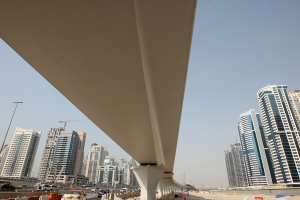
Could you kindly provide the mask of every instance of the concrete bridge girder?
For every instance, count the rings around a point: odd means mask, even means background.
[[[192,33],[195,8],[195,0],[185,1],[180,0],[152,1],[144,0],[60,1],[53,1],[43,2],[35,0],[20,1],[10,0],[3,0],[0,7],[0,37],[13,48],[29,63],[93,122],[107,134],[137,161],[142,164],[153,163],[165,171],[172,171],[174,163],[181,112],[183,100]]]

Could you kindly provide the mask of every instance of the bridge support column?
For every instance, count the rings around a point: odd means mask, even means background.
[[[141,164],[140,166],[134,169],[134,172],[136,176],[138,182],[141,188],[141,200],[156,200],[156,196],[157,186],[162,174],[163,171],[160,166],[154,165]]]
[[[159,183],[160,187],[160,190],[162,195],[162,199],[168,199],[172,193],[175,193],[174,186],[173,188],[174,183],[173,178],[173,172],[169,171],[164,171],[162,175]]]

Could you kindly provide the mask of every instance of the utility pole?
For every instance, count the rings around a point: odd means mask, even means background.
[[[21,101],[17,101],[15,102],[11,102],[15,104],[15,106],[13,110],[12,116],[11,116],[9,124],[5,134],[5,136],[2,143],[1,147],[0,152],[2,152],[4,145],[10,129],[11,125],[15,115],[17,109],[19,104],[25,103]]]

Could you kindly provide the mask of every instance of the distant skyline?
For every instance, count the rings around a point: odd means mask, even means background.
[[[185,181],[197,185],[223,186],[228,185],[227,181],[224,154],[224,150],[232,143],[238,140],[237,124],[241,113],[253,108],[257,110],[256,95],[257,90],[267,85],[274,84],[283,84],[288,85],[290,89],[300,89],[300,29],[299,25],[300,13],[300,1],[296,0],[283,1],[277,0],[260,0],[244,1],[234,0],[228,1],[202,0],[198,2],[193,37],[183,109],[175,165],[175,176],[180,181]],[[113,156],[128,158],[126,153],[98,128],[48,82],[2,41],[0,43],[0,139],[2,139],[6,130],[13,107],[12,101],[20,100],[26,102],[19,107],[8,139],[10,140],[16,127],[40,130],[42,134],[35,162],[34,171],[37,176],[39,160],[46,141],[47,131],[52,127],[63,126],[56,121],[63,120],[74,120],[68,125],[67,130],[84,130],[87,134],[87,141],[85,151],[87,153],[91,143],[95,142],[104,145]]]

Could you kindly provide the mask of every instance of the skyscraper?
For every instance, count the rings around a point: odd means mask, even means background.
[[[250,110],[240,115],[240,120],[238,124],[238,127],[242,150],[243,159],[245,164],[247,174],[248,182],[249,186],[259,185],[263,185],[272,184],[272,179],[267,156],[268,151],[266,151],[267,147],[262,128],[259,116],[254,110]]]
[[[237,185],[235,176],[233,160],[231,151],[229,150],[225,150],[225,161],[227,172],[228,182],[230,187],[233,187]]]
[[[294,111],[295,117],[297,121],[298,125],[298,130],[300,126],[300,90],[295,90],[293,91],[289,91],[289,94],[292,106]]]
[[[1,175],[7,177],[14,177],[19,178],[27,176],[31,175],[30,174],[33,162],[35,156],[39,141],[40,137],[40,133],[36,131],[17,128],[15,132],[14,136],[9,146],[8,152],[6,157]]]
[[[0,175],[1,173],[3,168],[7,155],[9,149],[9,145],[5,144],[3,147],[2,151],[0,153]]]
[[[296,121],[295,114],[287,90],[287,86],[283,85],[270,85],[259,90],[257,94],[258,103],[260,108],[263,128],[268,147],[269,147],[274,170],[275,180],[278,183],[300,183],[300,165],[299,148],[300,140],[298,127]]]
[[[137,187],[139,186],[137,180],[133,171],[134,168],[138,166],[136,161],[133,159],[131,159],[128,164],[129,166],[129,176],[128,174],[129,182],[128,180],[130,187]]]
[[[74,169],[74,174],[75,176],[80,175],[81,175],[81,171],[83,163],[84,155],[84,150],[86,137],[86,133],[82,131],[79,131],[78,135],[79,137],[79,141],[76,154],[76,157]]]
[[[99,177],[97,177],[97,169],[104,164],[104,160],[107,155],[108,157],[108,151],[105,150],[103,146],[95,143],[92,143],[90,149],[85,165],[85,176],[88,177],[90,182],[95,184],[99,182],[98,181]]]
[[[114,159],[110,157],[106,157],[104,161],[104,164],[97,169],[97,176],[98,178],[97,182],[103,185],[108,186],[114,186],[119,183],[119,178],[118,173],[119,175],[118,169],[118,165]]]
[[[53,160],[54,152],[56,144],[57,138],[61,135],[64,130],[64,128],[51,128],[48,133],[48,137],[46,143],[41,160],[40,167],[40,172],[39,177],[43,182],[46,179],[51,166],[53,164]]]
[[[247,177],[246,173],[245,164],[243,160],[242,153],[241,145],[238,143],[236,143],[231,145],[229,150],[225,152],[225,159],[227,171],[228,179],[230,188],[231,187],[244,187],[248,185],[247,181]]]
[[[47,181],[50,182],[70,183],[74,180],[75,176],[74,174],[75,172],[75,168],[76,156],[78,145],[80,140],[77,132],[74,131],[70,133],[65,132],[61,133],[61,135],[57,137],[56,143],[54,151],[53,160],[48,173],[47,177]]]
[[[118,170],[119,176],[118,174],[119,178],[118,178],[119,180],[119,184],[122,185],[130,185],[130,167],[128,161],[124,159],[120,159],[118,162]]]

